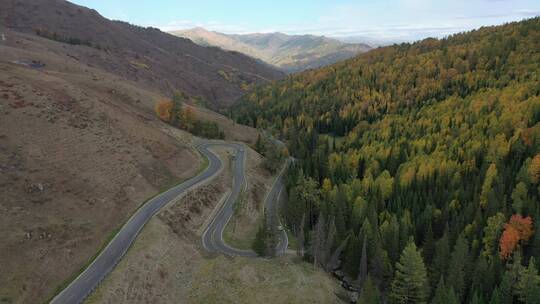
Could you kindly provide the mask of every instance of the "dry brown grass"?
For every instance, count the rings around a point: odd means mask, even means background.
[[[200,157],[192,148],[192,137],[188,133],[168,127],[154,116],[153,105],[160,96],[133,83],[81,63],[55,48],[48,49],[47,40],[9,33],[7,42],[0,45],[0,168],[0,229],[5,232],[0,235],[0,298],[17,303],[35,303],[49,298],[61,283],[79,270],[98,250],[111,233],[122,224],[142,202],[172,184],[195,174],[201,163]],[[32,69],[13,62],[21,59],[42,61],[47,65],[40,69]]]
[[[199,156],[192,149],[192,136],[180,130],[171,128],[157,119],[153,112],[154,102],[162,97],[136,81],[129,81],[81,62],[77,57],[88,51],[82,47],[64,46],[48,40],[6,31],[7,41],[0,43],[0,168],[0,230],[7,233],[0,234],[0,299],[17,303],[36,303],[51,297],[58,286],[87,263],[113,231],[121,225],[142,202],[172,184],[195,174],[201,164]],[[234,124],[224,117],[198,107],[194,115],[202,119],[216,121],[230,140],[254,142],[256,130]],[[180,244],[180,253],[196,250],[199,257],[198,236]],[[36,60],[46,64],[44,68],[34,69],[15,63],[18,60]],[[158,277],[166,283],[176,276],[167,270],[160,270]],[[183,214],[194,218],[205,216],[208,206],[201,206],[200,215],[196,212]],[[183,264],[191,264],[189,260],[177,260],[179,273]],[[152,248],[150,254],[145,251],[139,254],[156,257]],[[168,241],[174,243],[178,235],[171,235]]]

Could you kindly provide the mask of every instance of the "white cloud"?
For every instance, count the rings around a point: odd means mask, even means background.
[[[236,24],[227,24],[217,21],[195,22],[191,20],[179,20],[158,27],[166,31],[199,27],[203,27],[210,30],[233,34],[240,34],[256,32],[283,32],[289,34],[308,34],[338,37],[353,36],[363,36],[380,39],[406,41],[410,41],[428,37],[441,37],[456,33],[473,29],[485,25],[492,25],[540,15],[540,10],[523,8],[507,1],[491,0],[458,0],[448,1],[408,0],[382,1],[362,1],[354,4],[330,6],[315,22],[280,24],[269,27],[258,27],[240,22]],[[485,4],[489,1],[492,5]]]
[[[225,24],[218,21],[197,22],[190,20],[178,20],[162,25],[154,26],[164,31],[170,31],[188,29],[197,27],[201,27],[213,31],[217,31],[230,34],[239,34],[248,33],[249,31],[247,30],[249,27],[245,25],[241,25]]]

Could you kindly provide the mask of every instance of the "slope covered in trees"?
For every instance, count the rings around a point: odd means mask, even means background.
[[[289,77],[272,85],[263,86],[246,96],[231,113],[239,122],[266,129],[272,129],[288,142],[290,153],[298,160],[288,175],[289,202],[282,209],[287,225],[305,245],[304,258],[330,270],[340,266],[354,281],[359,291],[367,280],[379,289],[381,296],[396,303],[439,302],[445,297],[457,302],[492,303],[539,303],[540,279],[536,261],[540,256],[540,206],[540,17],[523,21],[459,34],[441,40],[429,39],[412,44],[404,44],[375,50],[339,64]]]
[[[223,131],[220,130],[217,123],[196,119],[193,108],[188,105],[184,105],[184,101],[188,97],[182,92],[175,92],[172,100],[164,99],[157,102],[155,108],[156,115],[163,121],[175,127],[186,130],[194,135],[205,138],[216,139],[224,139],[225,135]]]

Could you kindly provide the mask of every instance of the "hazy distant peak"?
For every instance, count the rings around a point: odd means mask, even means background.
[[[228,34],[210,31],[200,27],[191,29],[171,32],[172,34],[187,38],[198,44],[206,46],[216,46],[228,50],[240,52],[264,61],[281,69],[287,72],[297,72],[307,69],[320,67],[353,57],[360,53],[367,51],[372,48],[364,43],[346,43],[333,38],[308,34],[300,35],[288,35],[280,32],[268,33]]]

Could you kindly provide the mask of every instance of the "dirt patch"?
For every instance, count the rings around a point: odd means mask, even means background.
[[[180,236],[186,236],[196,231],[201,224],[209,210],[211,210],[216,202],[219,201],[221,195],[224,191],[222,185],[211,184],[211,185],[202,187],[189,193],[178,203],[172,206],[158,215],[159,219],[165,223],[170,228],[172,232]]]

